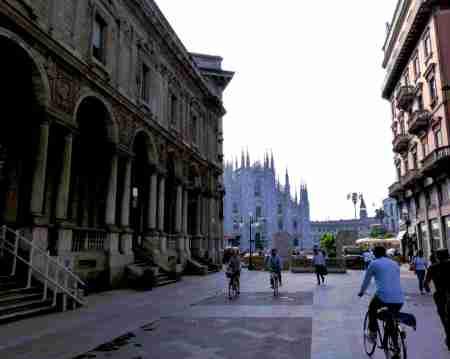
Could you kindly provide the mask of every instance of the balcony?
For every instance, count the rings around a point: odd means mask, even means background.
[[[409,170],[407,174],[401,178],[401,184],[403,188],[403,189],[407,189],[414,188],[422,177],[421,172],[417,169],[411,169],[413,170]]]
[[[427,110],[417,110],[419,111],[414,111],[408,123],[408,128],[409,126],[408,132],[412,135],[418,135],[422,132],[427,130],[431,119],[431,113]]]
[[[396,96],[397,106],[400,110],[409,111],[412,105],[415,98],[415,88],[412,86],[401,86],[398,91]]]
[[[397,153],[403,153],[407,151],[408,150],[409,142],[409,136],[405,134],[399,134],[398,136],[397,134],[393,141],[393,151]]]
[[[450,163],[450,146],[446,146],[437,149],[432,152],[422,161],[423,165],[423,172],[427,174],[438,174],[442,172],[448,172]]]
[[[403,193],[403,188],[401,183],[400,182],[396,182],[390,186],[389,189],[389,195],[390,197],[398,199]]]

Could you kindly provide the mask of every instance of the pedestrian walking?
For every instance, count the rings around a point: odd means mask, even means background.
[[[450,350],[450,283],[448,280],[448,273],[450,273],[450,268],[449,253],[447,249],[442,249],[436,252],[437,263],[431,265],[428,269],[426,276],[424,285],[428,293],[430,291],[429,286],[430,282],[433,282],[435,289],[433,296],[437,309],[437,311],[443,325],[446,337],[446,344],[448,349]]]
[[[374,257],[372,253],[368,248],[367,250],[363,252],[364,268],[366,271],[369,266],[371,262],[374,258]]]
[[[413,260],[412,264],[415,272],[418,279],[419,285],[419,289],[421,294],[424,294],[424,282],[426,270],[428,267],[428,262],[424,257],[424,255],[423,250],[419,250],[416,256]]]
[[[314,254],[313,258],[312,263],[315,269],[315,272],[317,277],[318,285],[323,284],[324,284],[325,276],[327,274],[326,263],[325,258],[322,252],[317,249],[319,248],[314,248]]]

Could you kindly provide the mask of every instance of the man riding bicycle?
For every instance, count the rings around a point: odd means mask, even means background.
[[[362,297],[370,284],[372,277],[376,278],[375,279],[377,290],[369,306],[369,330],[368,337],[371,342],[376,342],[378,329],[378,324],[377,317],[379,309],[387,307],[391,312],[399,312],[404,302],[404,297],[400,282],[400,268],[398,263],[386,257],[386,249],[383,247],[375,247],[374,251],[375,259],[370,264],[367,270],[358,296]]]
[[[269,271],[277,274],[278,278],[279,286],[283,285],[282,284],[282,276],[281,278],[282,265],[281,258],[278,256],[276,247],[271,250],[271,254],[266,261],[266,266],[268,267]],[[272,277],[271,280],[271,285],[272,289],[274,287],[274,283],[272,281]]]
[[[240,294],[240,281],[241,263],[239,253],[239,249],[235,248],[229,261],[227,272],[231,272],[231,277],[230,279],[231,283],[234,279],[235,280],[237,285],[237,294]]]

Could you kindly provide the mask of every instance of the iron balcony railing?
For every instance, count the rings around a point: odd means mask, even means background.
[[[408,122],[408,132],[412,135],[417,135],[421,133],[423,131],[427,130],[431,119],[431,115],[430,111],[426,110],[416,110],[418,111],[414,111],[411,117]]]
[[[445,162],[448,164],[448,162],[450,159],[450,146],[444,146],[446,147],[441,147],[437,149],[432,152],[422,161],[423,165],[423,170],[425,171],[429,171],[434,169],[439,166],[440,163]]]
[[[396,96],[397,106],[400,109],[405,111],[409,111],[415,98],[415,86],[406,85],[405,86],[401,86],[398,91]]]

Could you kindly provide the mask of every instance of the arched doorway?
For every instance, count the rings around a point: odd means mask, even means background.
[[[44,118],[43,105],[47,97],[47,93],[43,85],[44,80],[36,64],[24,47],[7,37],[3,36],[5,31],[0,29],[0,46],[2,53],[0,60],[0,208],[0,222],[16,228],[23,227],[31,223],[31,216],[30,205],[32,193],[33,172],[35,168],[37,148],[39,144],[40,124]]]
[[[79,132],[74,141],[72,161],[71,186],[69,217],[75,225],[86,230],[94,230],[104,226],[106,217],[106,205],[108,194],[109,179],[111,172],[112,157],[115,151],[113,141],[109,134],[109,127],[112,126],[110,114],[102,101],[94,97],[86,97],[79,105],[76,115],[76,120],[79,127]]]
[[[134,160],[132,165],[131,188],[130,224],[131,228],[133,231],[133,248],[135,249],[141,245],[146,231],[149,227],[148,219],[149,203],[150,175],[150,165],[148,140],[146,136],[143,132],[139,132],[136,137],[133,146]]]

